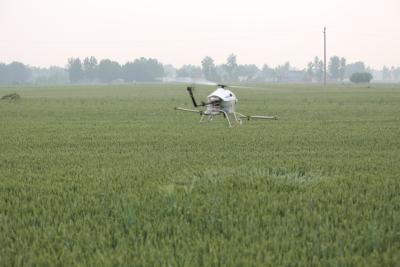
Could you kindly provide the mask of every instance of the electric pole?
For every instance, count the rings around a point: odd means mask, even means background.
[[[327,80],[327,66],[326,49],[326,27],[324,27],[324,33],[323,31],[324,35],[324,86],[326,86]]]

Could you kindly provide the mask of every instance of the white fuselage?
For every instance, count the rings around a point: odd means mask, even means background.
[[[219,88],[209,95],[208,98],[209,102],[213,102],[216,99],[220,99],[220,102],[215,104],[210,105],[207,109],[207,111],[214,112],[218,112],[216,111],[221,110],[229,114],[235,112],[235,104],[238,100],[235,95],[234,93],[229,90],[219,87]]]

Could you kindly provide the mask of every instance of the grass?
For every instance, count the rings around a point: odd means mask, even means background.
[[[256,115],[278,115],[278,121],[250,121],[239,127],[228,130],[225,120],[218,119],[208,124],[198,124],[199,115],[174,111],[175,106],[190,106],[191,102],[182,85],[136,85],[132,86],[10,87],[0,87],[0,96],[16,92],[22,97],[17,101],[0,100],[0,266],[113,266],[117,265],[148,266],[398,266],[400,256],[400,87],[377,85],[366,87],[336,85],[325,89],[309,85],[268,85],[252,90],[234,90],[239,99],[237,110],[242,113]],[[204,98],[212,88],[202,87],[195,92]]]

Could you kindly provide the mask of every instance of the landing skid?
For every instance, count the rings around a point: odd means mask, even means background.
[[[221,110],[217,113],[207,114],[206,112],[202,113],[199,123],[211,122],[215,116],[222,114],[227,121],[230,129],[231,128],[233,127],[233,126],[230,119],[229,114],[224,111]],[[233,113],[236,124],[242,124],[242,121],[235,116],[237,115]]]
[[[214,119],[215,116],[220,115],[222,114],[227,121],[228,123],[229,128],[231,128],[235,126],[236,125],[241,125],[242,123],[242,119],[245,118],[248,120],[255,119],[271,119],[276,120],[277,118],[273,116],[247,116],[238,112],[233,112],[229,114],[226,112],[222,110],[217,110],[210,112],[198,110],[182,108],[180,107],[176,107],[175,110],[177,110],[189,112],[199,113],[201,116],[199,123],[203,123],[210,122]],[[228,115],[233,114],[234,122],[236,124],[232,124],[230,116]]]

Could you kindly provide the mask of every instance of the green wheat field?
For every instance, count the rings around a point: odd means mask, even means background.
[[[261,85],[257,88],[234,90],[238,98],[237,112],[253,115],[276,115],[280,119],[271,121],[245,121],[241,126],[230,129],[221,117],[210,123],[199,124],[199,114],[174,111],[175,106],[192,107],[184,85],[138,85],[47,87],[0,87],[0,96],[16,92],[22,97],[18,100],[0,100],[0,266],[400,266],[400,85],[374,85],[364,86],[334,85],[324,88],[314,85]],[[214,88],[205,86],[196,89],[196,96],[205,98]]]

